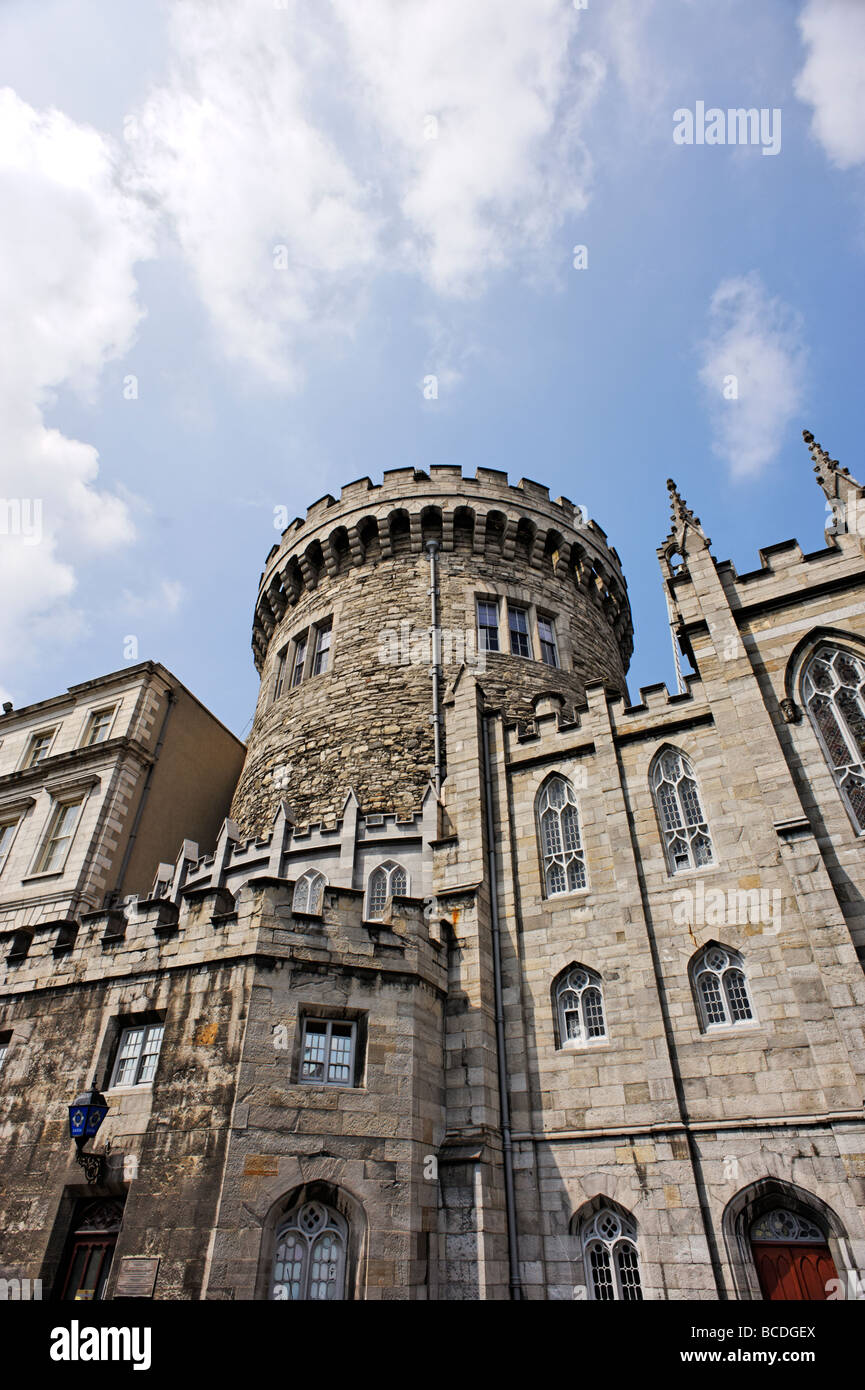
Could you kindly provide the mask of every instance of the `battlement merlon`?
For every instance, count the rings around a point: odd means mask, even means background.
[[[446,951],[443,943],[449,920],[428,913],[425,898],[407,895],[390,898],[382,920],[364,920],[364,892],[336,885],[325,890],[320,913],[305,913],[293,910],[293,882],[261,878],[245,883],[234,898],[224,890],[206,891],[186,888],[176,905],[160,898],[84,914],[79,922],[44,924],[31,933],[28,948],[6,957],[2,994],[10,996],[119,980],[166,978],[174,971],[230,967],[249,962],[295,961],[300,968],[376,974],[395,981],[410,977],[443,995],[446,991]]]
[[[388,560],[400,549],[422,556],[430,539],[436,539],[444,556],[455,547],[455,531],[468,538],[473,554],[495,553],[512,562],[519,554],[531,570],[550,565],[574,571],[577,582],[611,604],[628,660],[632,649],[632,628],[626,583],[617,551],[608,544],[606,534],[582,507],[561,496],[553,502],[545,485],[524,478],[512,486],[499,470],[479,468],[474,477],[464,477],[459,467],[433,466],[429,474],[413,468],[386,470],[380,485],[363,478],[343,487],[339,502],[329,494],[311,504],[305,520],[297,518],[284,530],[281,542],[271,549],[259,585],[251,645],[260,671],[273,630],[300,599],[349,568],[362,566],[370,553]]]
[[[759,568],[739,574],[731,560],[716,561],[711,554],[708,537],[671,482],[667,484],[673,496],[673,527],[657,552],[672,620],[683,649],[691,658],[690,635],[705,625],[708,608],[714,608],[719,584],[735,624],[742,627],[762,612],[798,605],[806,589],[814,595],[858,588],[865,578],[865,489],[822,450],[805,431],[812,457],[816,455],[815,473],[831,510],[826,547],[805,553],[794,538],[759,549]]]

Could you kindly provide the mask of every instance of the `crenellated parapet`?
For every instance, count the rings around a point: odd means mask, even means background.
[[[252,647],[257,668],[261,672],[272,636],[286,615],[304,599],[353,569],[402,556],[422,556],[430,539],[437,541],[443,557],[455,551],[481,557],[493,557],[518,570],[563,574],[600,608],[615,632],[625,667],[633,651],[633,628],[620,559],[600,526],[588,517],[586,509],[563,497],[552,500],[547,487],[527,479],[509,485],[505,472],[479,467],[474,477],[464,477],[460,468],[442,465],[427,472],[411,468],[387,470],[380,485],[364,478],[343,486],[339,500],[328,494],[308,507],[306,517],[293,519],[269,554],[260,583],[253,627]]]
[[[89,984],[107,985],[112,979],[165,978],[170,972],[213,965],[235,965],[245,960],[268,964],[290,961],[319,971],[377,973],[390,978],[419,977],[436,992],[444,992],[446,972],[441,923],[426,912],[424,899],[411,895],[392,897],[381,920],[365,920],[363,890],[329,883],[315,912],[298,910],[294,901],[295,880],[259,874],[236,884],[236,892],[212,885],[193,873],[174,898],[160,897],[129,901],[121,907],[84,914],[79,922],[65,924],[65,935],[43,931],[34,935],[27,950],[4,962],[6,995],[28,995],[41,989],[74,988]]]

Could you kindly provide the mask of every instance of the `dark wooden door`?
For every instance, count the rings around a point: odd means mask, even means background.
[[[766,1300],[807,1301],[824,1301],[828,1298],[826,1284],[838,1276],[828,1245],[820,1244],[765,1242],[751,1243],[762,1294]]]
[[[98,1301],[102,1299],[117,1238],[116,1233],[102,1236],[82,1236],[74,1240],[69,1256],[61,1296],[62,1300],[79,1301]]]

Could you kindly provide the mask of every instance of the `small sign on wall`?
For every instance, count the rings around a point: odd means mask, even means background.
[[[153,1296],[160,1261],[158,1257],[139,1257],[127,1256],[120,1259],[120,1267],[115,1286],[113,1298],[152,1298]]]

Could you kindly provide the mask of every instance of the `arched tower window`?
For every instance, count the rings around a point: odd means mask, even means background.
[[[671,873],[704,866],[714,862],[712,842],[702,806],[698,785],[690,760],[679,749],[665,748],[653,760],[650,775],[650,781],[664,840],[665,851]]]
[[[387,861],[374,869],[369,877],[367,893],[366,920],[382,919],[388,899],[396,895],[404,895],[408,893],[408,876],[404,868],[393,861]]]
[[[345,1298],[345,1278],[348,1226],[344,1218],[329,1206],[317,1201],[308,1201],[294,1209],[277,1231],[270,1297],[280,1301],[336,1301]]]
[[[605,1204],[592,1216],[583,1220],[581,1232],[583,1255],[590,1298],[597,1301],[643,1301],[640,1273],[636,1223],[630,1215]]]
[[[310,869],[303,873],[296,883],[293,898],[293,911],[305,913],[320,913],[322,909],[324,888],[326,883],[325,876],[316,870]]]
[[[569,1045],[590,1044],[604,1040],[607,1036],[603,1002],[601,977],[596,973],[580,965],[569,966],[559,977],[554,988],[559,1048]]]
[[[865,832],[865,703],[865,661],[845,649],[825,644],[817,648],[806,664],[802,680],[802,701],[808,712],[840,792],[859,832]]]
[[[711,942],[692,959],[691,974],[699,1013],[705,1030],[752,1022],[754,1017],[743,960],[739,953]]]
[[[586,887],[587,880],[584,851],[582,846],[577,798],[569,781],[561,776],[555,776],[545,783],[539,793],[537,801],[537,821],[546,897],[565,893]]]

